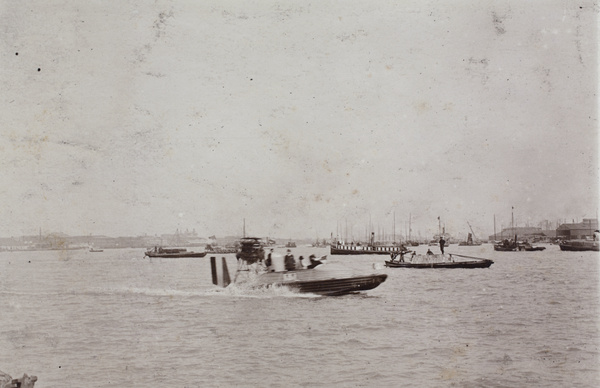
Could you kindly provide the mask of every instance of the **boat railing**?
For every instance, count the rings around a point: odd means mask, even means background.
[[[383,246],[361,245],[353,245],[338,244],[334,247],[341,250],[362,251],[366,251],[389,252],[400,252],[402,249],[402,247],[392,246]]]

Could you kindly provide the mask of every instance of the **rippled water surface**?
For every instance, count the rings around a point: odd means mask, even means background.
[[[555,244],[540,252],[494,252],[491,246],[467,247],[450,246],[447,251],[492,259],[496,262],[489,269],[373,269],[373,263],[382,264],[387,256],[330,256],[328,260],[356,271],[388,273],[387,281],[372,291],[339,297],[320,297],[296,294],[284,289],[257,291],[236,288],[216,289],[210,282],[209,259],[143,259],[143,250],[107,250],[98,254],[85,251],[0,253],[0,350],[0,369],[18,378],[23,373],[38,375],[37,387],[278,387],[299,386],[322,387],[523,387],[600,387],[598,252],[561,252]],[[327,248],[295,248],[297,255],[327,254]],[[229,254],[230,269],[236,260]]]

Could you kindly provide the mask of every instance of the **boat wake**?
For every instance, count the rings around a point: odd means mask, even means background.
[[[251,282],[244,282],[242,283],[233,283],[225,288],[217,288],[206,291],[204,295],[245,298],[267,298],[282,297],[305,298],[318,298],[322,296],[310,293],[300,293],[285,286],[277,285],[271,285],[267,287],[258,287]]]
[[[99,288],[91,290],[79,290],[73,289],[66,293],[69,295],[140,295],[153,297],[186,298],[213,296],[235,297],[242,298],[265,298],[282,297],[305,298],[317,298],[322,296],[309,293],[301,293],[281,285],[257,286],[251,282],[243,282],[236,284],[230,284],[227,288],[217,287],[208,287],[191,291],[166,288],[129,287],[123,288]],[[0,290],[0,295],[15,296],[39,296],[39,293],[31,292],[16,292]],[[50,293],[46,292],[42,295],[66,295],[65,292]]]
[[[141,287],[130,287],[126,288],[104,289],[95,290],[96,294],[132,294],[163,297],[188,297],[203,296],[207,293],[202,290],[194,291],[188,291],[173,289],[165,288],[167,289],[157,289]]]

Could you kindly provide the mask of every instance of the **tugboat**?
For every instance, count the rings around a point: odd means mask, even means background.
[[[542,251],[546,249],[545,247],[541,246],[534,246],[532,245],[527,241],[523,242],[518,242],[517,245],[518,245],[517,250],[520,251]]]
[[[501,242],[494,244],[494,250],[497,251],[516,251],[518,247],[517,239],[517,235],[516,234],[514,240],[512,239],[505,239]]]
[[[483,244],[479,241],[474,241],[474,238],[475,234],[470,224],[467,222],[468,225],[471,231],[471,233],[468,233],[468,236],[466,241],[463,241],[459,242],[459,246],[479,246]]]

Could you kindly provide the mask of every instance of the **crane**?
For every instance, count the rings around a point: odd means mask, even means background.
[[[470,229],[473,236],[473,239],[477,238],[475,236],[475,234],[471,226],[467,220],[467,223]]]

